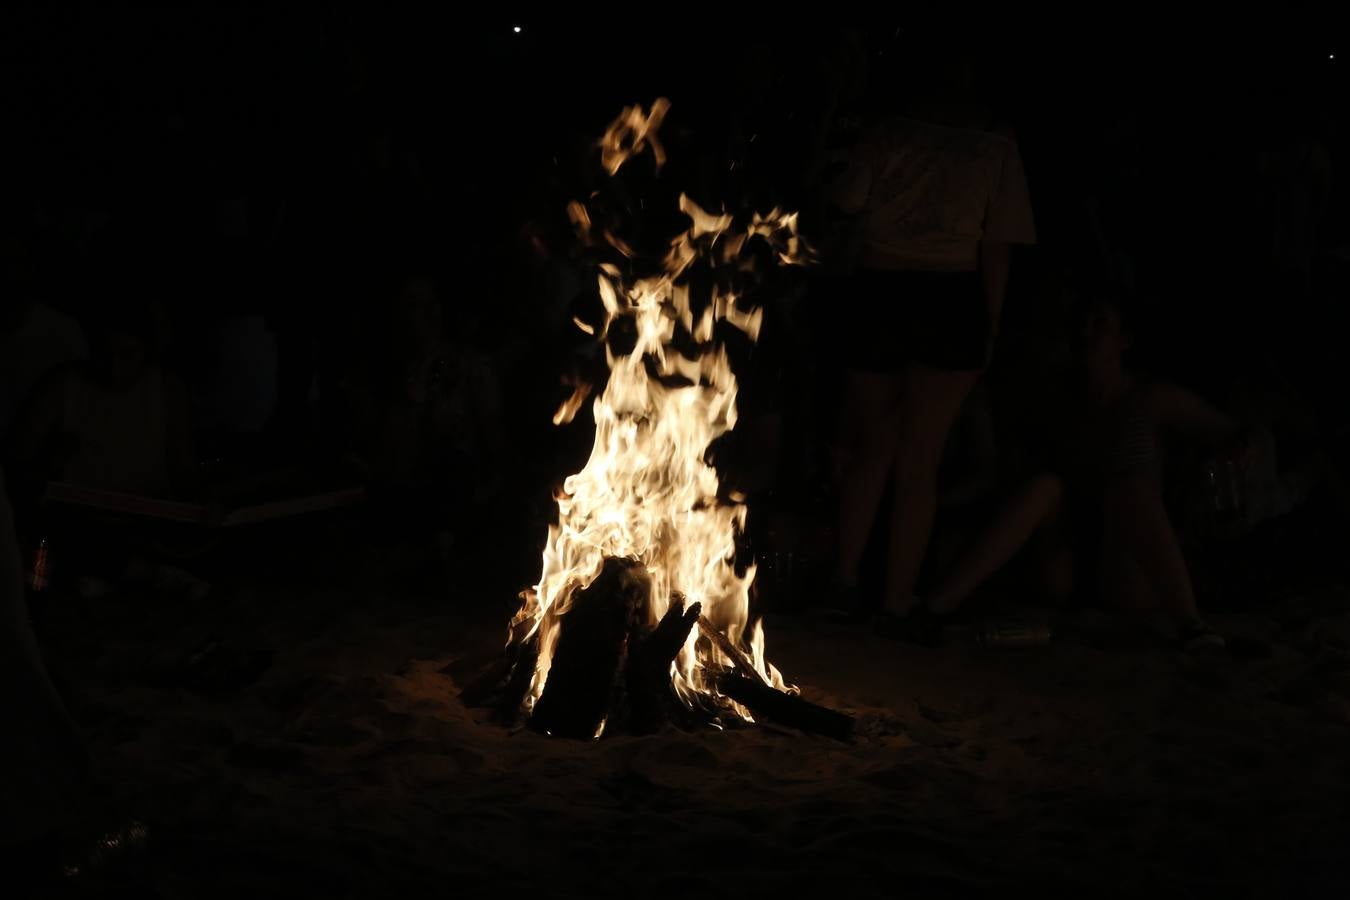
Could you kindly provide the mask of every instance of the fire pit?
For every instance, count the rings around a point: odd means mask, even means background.
[[[677,205],[690,224],[672,239],[660,260],[644,260],[583,202],[572,202],[568,213],[580,239],[601,257],[596,276],[605,319],[575,325],[603,343],[609,375],[592,406],[596,430],[591,455],[583,469],[567,478],[557,496],[558,523],[550,527],[539,582],[521,594],[522,605],[510,624],[507,664],[491,694],[502,712],[548,734],[595,739],[619,721],[629,730],[649,731],[668,721],[702,720],[719,726],[764,717],[842,737],[852,724],[848,717],[804,702],[766,657],[763,625],[749,616],[755,565],[736,565],[736,546],[748,514],[742,498],[720,491],[718,474],[706,457],[711,444],[735,427],[737,384],[722,336],[727,325],[757,339],[763,312],[743,300],[764,261],[791,266],[809,261],[809,249],[798,234],[797,215],[777,209],[744,217],[706,211],[682,193]],[[666,157],[658,132],[670,104],[662,98],[646,110],[630,106],[612,123],[599,142],[601,164],[611,178],[636,158],[648,156],[659,170]],[[583,384],[561,406],[553,421],[569,423],[592,392]]]

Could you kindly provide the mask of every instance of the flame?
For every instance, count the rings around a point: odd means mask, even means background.
[[[696,313],[687,276],[697,262],[749,271],[753,266],[745,251],[756,237],[769,243],[779,261],[794,264],[808,261],[809,249],[797,234],[797,214],[774,210],[737,229],[733,215],[708,212],[682,194],[678,208],[691,220],[688,228],[672,240],[656,275],[629,278],[611,262],[600,265],[596,283],[605,312],[601,339],[622,319],[636,337],[632,350],[621,355],[606,343],[609,378],[593,404],[595,434],[591,456],[581,471],[567,478],[557,498],[559,522],[550,527],[539,582],[521,595],[522,606],[511,622],[510,641],[521,642],[538,635],[538,657],[525,705],[530,709],[544,690],[561,627],[574,597],[597,577],[607,556],[637,559],[651,575],[652,592],[647,616],[653,626],[673,604],[701,603],[705,628],[714,628],[719,640],[702,640],[700,628],[693,629],[672,666],[672,682],[678,696],[691,704],[698,695],[716,699],[715,674],[749,661],[756,677],[786,690],[782,674],[766,661],[764,631],[757,621],[745,641],[754,565],[738,575],[734,562],[736,537],[745,528],[747,509],[741,498],[720,499],[718,473],[704,459],[710,444],[737,424],[737,383],[724,346],[715,340],[715,324],[723,321],[756,339],[762,322],[762,310],[745,305],[735,291],[718,285]],[[625,108],[600,141],[602,163],[611,176],[636,154],[649,149],[659,167],[665,154],[656,132],[670,104],[658,99],[646,113],[639,107]],[[631,258],[632,249],[608,230],[596,227],[585,204],[574,201],[567,212],[582,241],[612,247]],[[589,393],[589,386],[578,386],[553,419],[569,422]],[[747,719],[748,712],[722,697],[722,706]]]
[[[599,143],[603,168],[612,176],[633,156],[650,149],[657,168],[663,167],[665,160],[665,152],[657,134],[671,103],[664,98],[659,98],[652,105],[650,112],[644,113],[641,107],[636,105],[625,108],[607,130]]]

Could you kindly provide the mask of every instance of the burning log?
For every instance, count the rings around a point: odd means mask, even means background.
[[[648,607],[651,584],[644,568],[633,560],[608,558],[595,582],[576,595],[557,640],[545,688],[536,703],[530,721],[532,727],[547,734],[586,739],[597,737],[604,729],[628,650],[629,638],[639,615]]]
[[[672,603],[663,618],[652,633],[633,646],[625,673],[625,683],[629,707],[630,729],[636,733],[651,733],[667,721],[674,699],[670,678],[671,666],[695,624],[700,619],[701,605],[697,603],[691,604],[688,609],[683,609],[683,603]]]
[[[847,741],[854,729],[853,718],[773,687],[750,658],[703,616],[699,603],[685,608],[678,594],[657,627],[645,635],[639,632],[651,599],[651,583],[644,567],[634,560],[607,558],[597,580],[576,596],[559,637],[545,689],[535,705],[530,725],[547,734],[585,739],[598,737],[611,717],[626,715],[628,731],[650,733],[669,720],[671,709],[682,708],[671,687],[670,668],[695,625],[735,665],[715,680],[718,692],[761,718],[810,733]],[[518,661],[512,680],[521,685],[528,683],[521,671],[533,672],[534,654]],[[519,700],[523,690],[505,692]]]
[[[567,677],[567,663],[541,714],[531,718],[531,725],[549,733],[570,733],[587,738],[594,737],[595,711],[603,701],[609,710],[600,717],[608,721],[621,716],[629,732],[651,734],[671,719],[672,711],[684,709],[671,687],[670,668],[699,618],[702,607],[695,602],[686,609],[682,602],[673,604],[655,628],[643,635],[635,627],[641,616],[635,615],[627,620],[627,645],[621,683],[608,685],[609,678],[597,676],[583,688],[580,679]],[[502,658],[482,672],[459,693],[466,706],[493,709],[493,718],[509,726],[517,723],[538,662],[538,634],[509,646]],[[597,625],[617,624],[617,611],[633,605],[635,614],[650,601],[649,586],[644,586],[645,572],[629,560],[607,560],[605,574],[578,598],[594,615],[568,619],[570,655],[581,652],[582,644],[594,645],[599,637],[593,633],[589,640],[580,633]],[[575,717],[581,723],[571,727],[557,723]],[[614,615],[614,623],[598,611],[608,608]],[[576,697],[584,700],[579,709],[575,704]],[[608,667],[596,665],[601,672]]]
[[[729,671],[718,680],[719,691],[749,709],[754,715],[803,732],[822,735],[842,741],[851,738],[855,722],[851,716],[807,701],[798,695],[781,691],[755,679]]]
[[[698,623],[701,633],[706,637],[723,653],[734,662],[737,671],[749,678],[758,682],[768,687],[768,683],[749,658],[738,648],[705,617],[699,616]]]

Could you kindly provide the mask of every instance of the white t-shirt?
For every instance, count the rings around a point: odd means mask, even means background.
[[[1015,140],[998,133],[935,124],[895,117],[864,139],[854,151],[849,171],[836,190],[836,201],[845,210],[859,215],[863,223],[861,264],[867,268],[888,270],[971,271],[978,267],[980,241],[1026,244],[1036,243],[1035,226],[1023,168]]]

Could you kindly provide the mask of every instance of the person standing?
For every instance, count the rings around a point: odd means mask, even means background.
[[[975,58],[966,48],[949,48],[905,40],[891,52],[900,62],[873,74],[874,124],[864,129],[831,189],[835,205],[857,222],[856,268],[832,313],[844,328],[845,404],[855,418],[857,438],[841,492],[833,606],[856,608],[859,566],[889,478],[894,485],[883,609],[886,621],[906,618],[916,607],[913,590],[933,524],[937,499],[937,471],[949,430],[989,358],[1003,304],[1012,247],[1036,242],[1029,194],[1016,141],[980,95]]]

